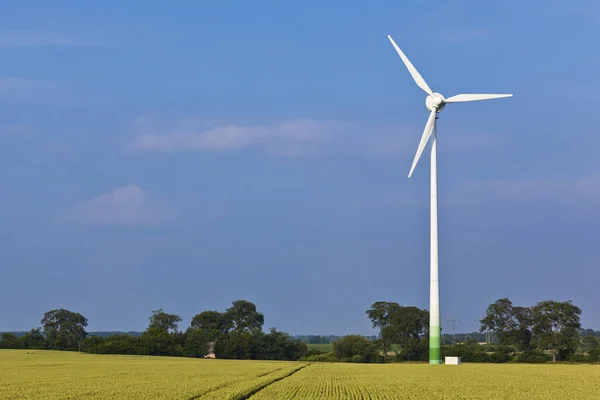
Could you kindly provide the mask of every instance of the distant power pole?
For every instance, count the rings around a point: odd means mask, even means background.
[[[456,345],[456,320],[445,320],[446,324],[449,324],[449,334],[451,335],[452,341],[452,346]]]
[[[488,330],[486,330],[485,333],[486,339],[486,343],[489,345],[491,342],[492,333]],[[478,320],[473,321],[478,325],[475,326],[481,326],[481,322],[482,321]],[[479,330],[478,328],[477,330]]]

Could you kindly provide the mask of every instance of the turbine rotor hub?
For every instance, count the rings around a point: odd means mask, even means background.
[[[444,96],[437,92],[432,95],[428,95],[426,99],[426,106],[428,110],[433,111],[434,107],[436,109],[438,113],[444,108],[445,104],[445,100]]]

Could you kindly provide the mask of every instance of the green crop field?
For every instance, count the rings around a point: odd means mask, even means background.
[[[464,364],[456,366],[432,366],[425,364],[368,364],[314,363],[263,361],[213,360],[159,357],[92,355],[75,353],[25,350],[0,350],[0,399],[11,399],[248,399],[435,399],[600,399],[600,365],[560,365]]]

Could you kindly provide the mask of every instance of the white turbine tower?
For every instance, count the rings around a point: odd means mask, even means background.
[[[433,92],[419,73],[391,37],[388,34],[388,38],[404,63],[417,85],[428,94],[425,103],[430,113],[408,176],[410,178],[417,163],[430,137],[433,136],[431,150],[431,170],[430,243],[430,333],[430,354],[430,364],[441,364],[441,351],[439,293],[438,254],[438,227],[437,192],[437,134],[435,121],[438,118],[436,114],[442,111],[446,104],[509,97],[513,94],[459,94],[446,99],[439,93]]]

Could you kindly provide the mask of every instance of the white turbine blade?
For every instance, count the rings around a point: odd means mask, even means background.
[[[433,93],[423,78],[409,60],[406,56],[397,45],[389,34],[388,38],[401,58],[413,78],[418,86],[428,94],[432,95]]]
[[[436,109],[433,109],[430,114],[422,136],[411,168],[408,177],[410,178],[426,145],[428,140],[432,133],[435,124],[436,114]]]
[[[459,94],[445,99],[445,103],[451,103],[464,102],[484,100],[495,99],[500,98],[511,97],[513,94]]]

